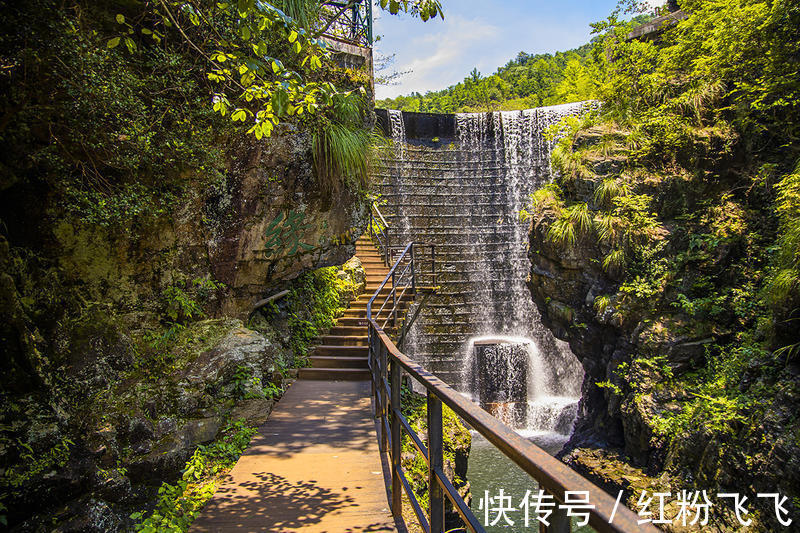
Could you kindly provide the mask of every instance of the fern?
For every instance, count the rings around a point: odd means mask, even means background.
[[[594,310],[600,315],[604,314],[606,310],[610,307],[611,303],[611,298],[607,295],[602,295],[597,297],[596,297],[593,303]]]
[[[594,228],[593,221],[590,211],[586,203],[579,203],[573,205],[566,209],[564,213],[569,221],[576,229],[576,230],[579,235],[585,235],[591,232]]]
[[[550,241],[560,245],[574,246],[577,240],[574,225],[566,218],[559,218],[549,228],[547,235],[547,239]]]
[[[794,171],[786,176],[776,187],[778,194],[776,201],[777,211],[781,220],[782,234],[778,240],[778,252],[776,258],[776,272],[772,277],[767,288],[769,300],[776,306],[783,306],[797,301],[800,290],[800,162]]]
[[[630,191],[630,186],[622,180],[611,178],[609,179],[605,179],[595,188],[594,197],[595,203],[599,205],[607,205],[611,203],[614,198],[627,195]]]
[[[595,227],[598,228],[599,236],[600,240],[605,243],[610,244],[618,242],[621,234],[623,223],[622,219],[609,213],[603,213],[605,214],[598,215],[595,220]]]
[[[626,261],[625,251],[621,249],[615,249],[604,258],[602,264],[604,271],[611,273],[622,271]]]

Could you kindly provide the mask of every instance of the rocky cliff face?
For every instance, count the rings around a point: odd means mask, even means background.
[[[229,145],[221,178],[211,183],[202,176],[188,175],[184,194],[171,202],[172,211],[157,217],[139,217],[126,228],[97,225],[59,210],[58,197],[38,197],[36,188],[20,181],[5,188],[2,215],[8,237],[0,237],[0,338],[4,374],[0,382],[2,438],[0,442],[0,491],[3,505],[0,514],[20,531],[39,530],[51,514],[68,531],[116,531],[130,527],[129,513],[145,505],[160,482],[176,477],[197,445],[213,440],[229,420],[242,418],[254,426],[264,421],[272,404],[268,398],[249,397],[251,383],[282,382],[275,361],[293,361],[285,343],[289,330],[271,336],[273,341],[241,326],[256,302],[313,268],[343,263],[354,254],[354,243],[367,223],[368,205],[363,195],[343,189],[331,197],[319,193],[312,168],[309,136],[286,128],[262,142],[243,137]]]
[[[289,342],[292,332],[285,313],[279,312],[272,320],[258,319],[258,332],[244,327],[241,320],[230,318],[207,319],[152,332],[134,330],[107,305],[86,310],[85,315],[58,331],[59,339],[50,340],[63,350],[39,352],[36,371],[41,383],[29,391],[13,393],[5,383],[0,421],[4,430],[0,456],[0,485],[4,507],[1,514],[16,531],[43,531],[55,523],[61,531],[129,531],[135,521],[129,518],[134,511],[148,511],[156,500],[155,491],[163,483],[178,479],[196,448],[228,434],[235,422],[251,428],[265,422],[280,392],[292,379],[288,364],[296,359]],[[363,287],[364,272],[359,263],[350,263],[336,275],[344,289]],[[347,301],[354,294],[342,293],[338,297]]]
[[[769,240],[770,221],[759,202],[763,192],[741,199],[725,191],[745,173],[744,165],[723,148],[725,141],[706,132],[692,151],[695,176],[676,169],[642,170],[624,148],[626,134],[607,125],[574,131],[574,137],[562,143],[569,149],[553,157],[563,171],[554,184],[534,195],[529,254],[532,266],[528,285],[545,325],[569,345],[586,370],[578,419],[573,435],[562,454],[565,461],[609,490],[624,489],[629,497],[644,490],[674,492],[692,487],[701,490],[735,490],[751,496],[770,487],[791,496],[798,479],[796,428],[791,413],[798,405],[798,369],[790,359],[777,362],[749,330],[758,322],[762,332],[768,323],[756,290],[767,257],[756,251]],[[763,504],[760,527],[777,527],[769,504]],[[733,522],[718,516],[717,525],[727,531]]]
[[[245,138],[233,143],[228,152],[227,171],[220,180],[210,186],[201,179],[187,178],[193,182],[189,192],[170,214],[147,222],[134,237],[85,224],[78,220],[61,220],[48,232],[46,226],[40,239],[54,244],[47,252],[67,282],[81,282],[99,299],[135,313],[156,313],[160,292],[175,284],[196,278],[214,279],[225,286],[215,293],[215,312],[245,319],[253,304],[273,288],[313,268],[341,264],[354,255],[354,243],[368,221],[368,204],[364,197],[344,188],[333,197],[326,197],[319,190],[312,170],[309,137],[287,128],[263,142]],[[24,220],[11,213],[15,226]]]
[[[269,412],[267,393],[285,377],[276,368],[296,362],[288,341],[298,326],[279,311],[258,326],[265,335],[243,328],[256,302],[286,287],[308,270],[346,262],[367,222],[368,206],[361,183],[323,189],[312,165],[312,131],[318,131],[325,118],[288,117],[261,141],[213,104],[218,90],[208,75],[207,57],[185,41],[232,29],[186,23],[192,37],[176,29],[152,31],[153,5],[125,2],[32,2],[5,4],[0,31],[0,56],[4,65],[0,86],[5,112],[0,127],[0,313],[0,522],[25,531],[61,524],[66,531],[129,529],[129,513],[145,505],[159,485],[181,469],[192,449],[215,438],[229,421],[240,417],[255,425]],[[366,83],[365,71],[339,68],[326,58],[319,76],[341,88],[358,89]],[[329,311],[336,308],[334,289],[325,292]]]

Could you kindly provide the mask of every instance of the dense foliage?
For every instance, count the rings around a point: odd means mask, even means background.
[[[536,223],[546,228],[546,239],[555,245],[592,253],[611,290],[594,298],[595,319],[630,334],[638,350],[618,365],[603,386],[608,397],[627,406],[655,403],[650,446],[667,450],[674,470],[696,483],[717,484],[733,471],[796,498],[796,470],[791,465],[776,465],[762,447],[766,442],[793,455],[800,433],[796,414],[800,401],[797,375],[798,337],[796,323],[800,319],[798,175],[800,120],[800,5],[788,0],[688,0],[680,4],[690,15],[654,40],[627,40],[630,25],[614,16],[595,26],[599,34],[593,53],[597,76],[596,94],[604,103],[599,115],[565,121],[553,134],[557,144],[551,159],[559,174],[555,183],[535,192],[532,209]],[[702,350],[676,356],[675,343],[696,341]],[[699,456],[698,442],[713,442],[716,455]]]
[[[142,508],[164,480],[156,514],[139,515],[144,530],[184,529],[199,506],[196,479],[171,482],[194,445],[213,441],[216,422],[202,425],[210,434],[183,433],[197,418],[227,417],[242,400],[267,399],[281,393],[275,373],[285,369],[284,344],[305,346],[319,317],[310,318],[297,306],[297,322],[274,320],[286,329],[280,342],[267,343],[257,362],[210,377],[209,387],[180,385],[184,371],[240,324],[220,315],[248,316],[224,270],[237,253],[223,244],[252,238],[246,259],[264,268],[252,274],[254,293],[312,269],[351,237],[366,190],[371,138],[370,81],[365,69],[344,68],[318,38],[325,25],[316,15],[320,3],[310,0],[216,2],[211,0],[34,0],[23,2],[0,0],[0,291],[0,483],[0,524],[14,529],[131,530],[130,512]],[[247,432],[232,426],[193,458],[195,473],[223,459],[229,463],[246,443]],[[383,1],[388,13],[407,12],[424,19],[442,15],[438,0]],[[291,262],[310,249],[317,253],[289,272],[272,268],[277,261]],[[319,286],[316,311],[334,312],[331,294]],[[331,210],[325,194],[341,188],[341,203]],[[228,271],[244,272],[241,262]],[[328,222],[342,228],[335,236]]]
[[[184,193],[189,173],[213,184],[224,170],[224,139],[245,131],[261,139],[283,120],[295,123],[301,130],[320,133],[316,149],[319,177],[325,190],[347,185],[357,190],[366,187],[365,158],[369,153],[366,85],[370,82],[354,70],[337,68],[319,35],[321,21],[315,17],[319,3],[307,0],[287,0],[271,4],[246,0],[234,4],[209,1],[96,2],[36,0],[24,3],[0,2],[4,15],[0,24],[0,56],[3,62],[0,89],[4,113],[0,129],[0,141],[7,148],[0,157],[0,190],[22,183],[57,196],[63,209],[90,224],[114,226],[168,213],[175,199]],[[389,2],[385,7],[389,12],[408,11],[425,19],[442,14],[439,2],[432,0]],[[357,142],[353,149],[341,149],[343,143]],[[16,221],[7,215],[6,225]]]

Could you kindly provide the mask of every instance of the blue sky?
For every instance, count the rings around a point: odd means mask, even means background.
[[[591,29],[589,23],[605,19],[616,5],[617,0],[510,0],[500,1],[470,0],[441,0],[445,13],[445,20],[435,19],[424,23],[407,15],[394,16],[375,10],[375,34],[382,37],[376,44],[377,50],[386,55],[396,53],[396,62],[393,69],[414,71],[401,79],[399,85],[376,87],[376,97],[380,99],[418,91],[422,93],[445,88],[462,80],[475,66],[484,75],[492,73],[522,51],[532,54],[568,50],[588,42]]]

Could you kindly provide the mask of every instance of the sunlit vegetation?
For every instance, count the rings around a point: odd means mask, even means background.
[[[769,460],[758,455],[759,443],[797,432],[797,416],[784,416],[783,401],[796,408],[796,381],[791,371],[800,353],[797,321],[800,317],[800,176],[798,169],[800,124],[800,73],[796,49],[800,38],[800,7],[795,2],[772,0],[741,2],[688,0],[680,3],[689,16],[653,40],[630,40],[625,37],[633,26],[614,15],[596,26],[597,36],[591,54],[596,76],[592,95],[603,102],[602,110],[581,122],[571,118],[553,133],[555,182],[533,194],[529,215],[551,245],[580,251],[601,267],[616,293],[595,297],[593,310],[600,318],[612,309],[622,332],[638,325],[639,352],[617,367],[613,380],[596,384],[611,395],[637,399],[658,390],[670,390],[675,402],[652,419],[653,432],[676,453],[690,454],[688,442],[699,433],[725,444],[722,461],[731,461],[734,453],[746,454],[752,466]],[[703,339],[703,351],[689,362],[671,359],[662,339]]]
[[[185,465],[180,479],[173,484],[164,482],[158,489],[158,499],[154,510],[147,518],[143,512],[135,512],[130,517],[137,522],[134,526],[134,531],[145,533],[168,532],[186,532],[204,505],[213,495],[218,484],[224,480],[225,475],[234,465],[256,432],[255,428],[247,427],[243,421],[239,420],[230,423],[223,429],[219,438],[206,446],[199,446]]]

